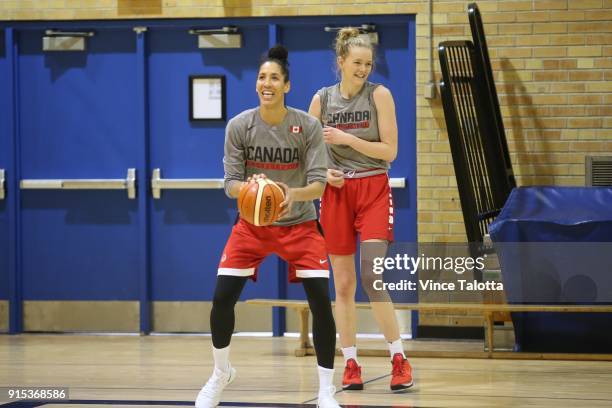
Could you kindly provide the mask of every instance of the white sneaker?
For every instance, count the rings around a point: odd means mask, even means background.
[[[336,389],[334,386],[330,386],[327,390],[320,391],[318,397],[317,408],[342,408],[335,399],[334,396]]]
[[[198,394],[195,403],[195,408],[215,408],[220,403],[221,395],[225,387],[233,381],[236,375],[236,370],[230,366],[229,372],[225,372],[216,368],[206,384],[203,387]]]

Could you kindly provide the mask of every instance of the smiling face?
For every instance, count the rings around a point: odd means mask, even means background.
[[[372,70],[373,64],[373,54],[370,48],[358,46],[351,46],[346,56],[344,57],[338,57],[338,63],[342,77],[342,80],[358,87],[363,86]]]
[[[256,90],[259,97],[261,107],[262,106],[270,107],[283,106],[284,104],[284,95],[290,90],[290,82],[286,80],[285,76],[283,75],[282,68],[279,64],[273,61],[267,61],[260,66],[256,84]]]

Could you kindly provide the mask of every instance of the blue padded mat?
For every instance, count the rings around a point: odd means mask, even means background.
[[[522,187],[513,190],[499,216],[490,226],[489,231],[499,257],[505,290],[509,303],[536,304],[612,304],[612,188],[574,187]],[[590,313],[512,313],[516,338],[516,349],[523,351],[540,352],[612,352],[612,314]]]

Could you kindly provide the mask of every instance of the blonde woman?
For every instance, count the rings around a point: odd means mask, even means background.
[[[355,262],[356,240],[359,235],[361,246],[361,283],[370,300],[374,316],[388,344],[392,365],[392,375],[390,387],[393,391],[401,391],[413,386],[412,369],[405,356],[393,305],[387,293],[373,290],[372,258],[376,256],[384,256],[389,242],[393,241],[393,202],[387,171],[397,154],[398,135],[394,102],[391,92],[384,86],[367,81],[373,67],[374,48],[367,37],[361,36],[356,28],[343,28],[338,32],[335,42],[336,60],[341,79],[339,83],[321,89],[314,95],[308,112],[319,119],[323,125],[323,134],[327,149],[329,165],[326,188],[321,201],[321,221],[333,271],[336,295],[336,324],[345,361],[345,368],[342,385],[345,390],[363,390],[360,367],[357,359],[355,294],[357,283]]]

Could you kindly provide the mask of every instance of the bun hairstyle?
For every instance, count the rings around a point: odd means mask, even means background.
[[[283,46],[278,44],[273,47],[269,49],[267,55],[263,57],[260,63],[260,66],[267,62],[274,62],[278,64],[281,68],[285,81],[285,82],[289,81],[289,73],[288,50]]]
[[[344,27],[338,31],[334,44],[336,55],[341,58],[345,58],[348,54],[352,46],[367,48],[371,50],[374,58],[374,47],[373,45],[367,36],[362,36],[359,30],[353,27]]]

